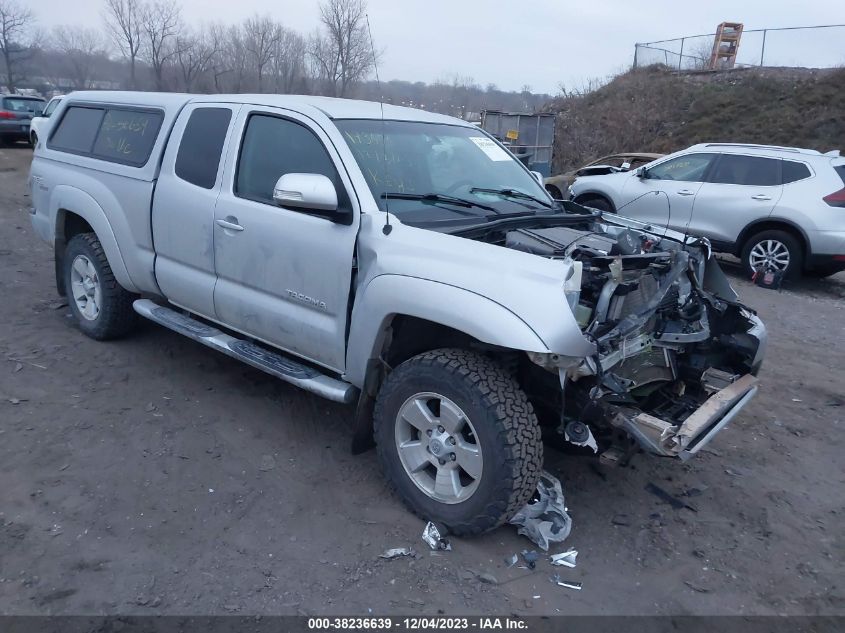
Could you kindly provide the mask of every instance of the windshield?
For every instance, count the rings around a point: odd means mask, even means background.
[[[379,208],[412,219],[452,218],[458,216],[485,216],[517,212],[526,213],[550,209],[552,202],[539,182],[508,152],[478,129],[452,125],[415,122],[368,120],[335,120],[360,167]]]
[[[3,100],[3,108],[6,110],[15,112],[35,114],[40,114],[43,110],[45,104],[44,100],[20,97],[8,97]]]

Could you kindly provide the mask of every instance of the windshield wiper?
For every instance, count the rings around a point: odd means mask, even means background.
[[[475,187],[469,190],[472,193],[478,192],[496,194],[506,197],[530,200],[547,208],[552,208],[552,205],[545,201],[539,198],[517,190],[507,188],[499,189]]]
[[[381,194],[381,198],[386,199],[394,199],[417,200],[446,203],[457,206],[460,206],[468,208],[473,207],[478,208],[495,213],[499,213],[496,209],[490,206],[462,198],[436,193],[420,194],[397,192],[385,192]]]

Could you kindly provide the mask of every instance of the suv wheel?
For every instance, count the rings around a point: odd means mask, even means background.
[[[89,337],[99,340],[105,340],[120,337],[129,332],[137,322],[137,316],[133,309],[132,304],[135,297],[118,284],[113,274],[102,247],[94,232],[75,235],[68,243],[64,259],[64,273],[65,287],[68,294],[68,303],[81,331]]]
[[[421,354],[401,364],[387,377],[377,397],[374,420],[374,430],[379,460],[387,478],[409,508],[423,519],[441,522],[455,535],[477,534],[496,527],[511,518],[533,495],[542,466],[542,445],[540,428],[531,404],[518,384],[495,362],[477,353],[456,349],[442,349]]]
[[[800,275],[803,265],[803,252],[800,242],[792,234],[779,230],[767,230],[752,236],[743,247],[741,258],[745,271],[750,276],[760,269],[784,272],[784,278],[794,278]]]

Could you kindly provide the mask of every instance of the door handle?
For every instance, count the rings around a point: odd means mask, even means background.
[[[759,194],[751,197],[754,200],[764,201],[768,201],[771,200],[771,197],[764,194]]]
[[[232,216],[228,216],[224,219],[217,219],[216,224],[222,228],[227,230],[239,232],[245,230],[242,226],[237,223],[238,219]]]
[[[685,196],[690,196],[695,195],[695,192],[688,189],[683,189],[676,192],[680,195]]]

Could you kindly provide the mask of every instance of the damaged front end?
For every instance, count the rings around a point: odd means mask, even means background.
[[[584,336],[595,344],[596,354],[583,359],[549,354],[528,354],[535,368],[524,384],[545,384],[545,388],[528,387],[539,409],[558,412],[558,432],[575,445],[588,446],[610,463],[625,461],[641,448],[654,454],[689,459],[712,439],[755,395],[766,342],[766,328],[752,311],[740,304],[705,240],[662,230],[656,231],[633,220],[616,216],[596,219],[587,230],[564,227],[512,230],[506,237],[505,246],[545,256],[575,261],[573,277],[566,282],[567,299]],[[559,398],[549,399],[552,378]]]

